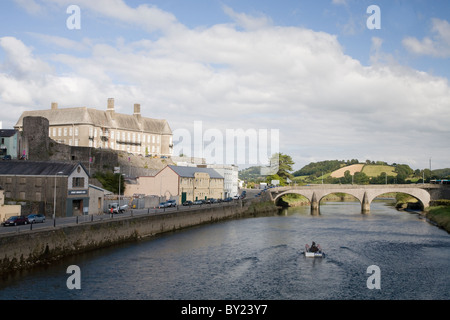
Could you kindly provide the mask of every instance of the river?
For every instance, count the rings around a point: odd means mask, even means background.
[[[3,278],[0,287],[0,299],[49,299],[161,299],[170,300],[177,299],[200,300],[208,299],[261,300],[362,300],[396,299],[401,300],[450,300],[450,237],[447,232],[432,225],[418,215],[396,210],[385,201],[374,201],[371,205],[371,214],[365,215],[360,214],[360,204],[355,202],[328,202],[321,205],[319,217],[310,215],[308,207],[295,207],[284,210],[276,214],[228,221],[191,228],[132,243],[120,245],[68,258],[52,265],[22,272]],[[324,258],[307,258],[302,255],[305,243],[318,242],[327,254]],[[80,269],[79,281],[81,289],[68,289],[66,282],[70,274],[66,272],[69,265],[77,265]],[[376,281],[380,288],[368,289],[368,278],[377,275],[367,271],[368,267],[375,265],[380,269]]]

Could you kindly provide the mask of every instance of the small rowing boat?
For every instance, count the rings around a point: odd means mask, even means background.
[[[309,257],[313,258],[320,257],[324,257],[325,254],[320,246],[321,245],[317,245],[317,251],[311,251],[311,247],[307,244],[306,243],[304,253],[305,257]]]

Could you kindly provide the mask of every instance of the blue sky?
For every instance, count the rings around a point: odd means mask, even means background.
[[[1,113],[3,128],[11,128],[24,110],[49,108],[53,100],[63,107],[86,106],[105,110],[107,98],[115,97],[118,112],[131,113],[133,104],[140,103],[143,116],[167,119],[173,130],[182,129],[192,130],[194,121],[202,121],[203,127],[225,133],[227,129],[276,129],[280,131],[279,151],[293,156],[296,170],[309,162],[331,159],[366,159],[409,164],[413,168],[429,167],[429,159],[433,158],[433,167],[450,167],[448,142],[450,127],[450,2],[445,0],[423,1],[356,1],[350,0],[294,1],[182,0],[136,1],[114,0],[89,1],[45,0],[0,1],[0,109],[12,111]],[[69,30],[65,24],[70,15],[66,11],[71,4],[80,7],[81,29]],[[371,4],[380,7],[380,29],[370,30],[365,23],[370,15],[366,10]]]

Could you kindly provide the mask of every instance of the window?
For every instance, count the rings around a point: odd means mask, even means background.
[[[35,199],[35,201],[41,201],[42,199],[41,200],[42,197],[40,192],[36,192]]]
[[[62,128],[58,128],[58,136],[62,136]]]
[[[80,188],[84,187],[84,177],[74,177],[72,180],[72,187],[75,188]]]
[[[72,136],[73,134],[73,129],[71,126],[69,129],[69,136]]]
[[[78,131],[79,133],[77,126],[75,129],[75,136],[78,136]]]
[[[53,128],[53,136],[56,136],[56,128]]]
[[[67,136],[67,128],[64,128],[64,136]]]

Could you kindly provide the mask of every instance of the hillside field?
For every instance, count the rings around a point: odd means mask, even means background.
[[[387,173],[388,176],[397,176],[397,172],[394,172],[395,168],[396,167],[385,165],[365,165],[362,170],[363,173],[370,177],[374,177],[378,176],[383,172]]]
[[[338,178],[344,177],[344,173],[348,170],[352,176],[357,172],[361,172],[365,173],[369,177],[378,177],[381,173],[386,172],[388,176],[397,176],[396,171],[394,173],[395,167],[387,165],[377,165],[357,164],[346,166],[334,171],[330,175],[331,177]]]

